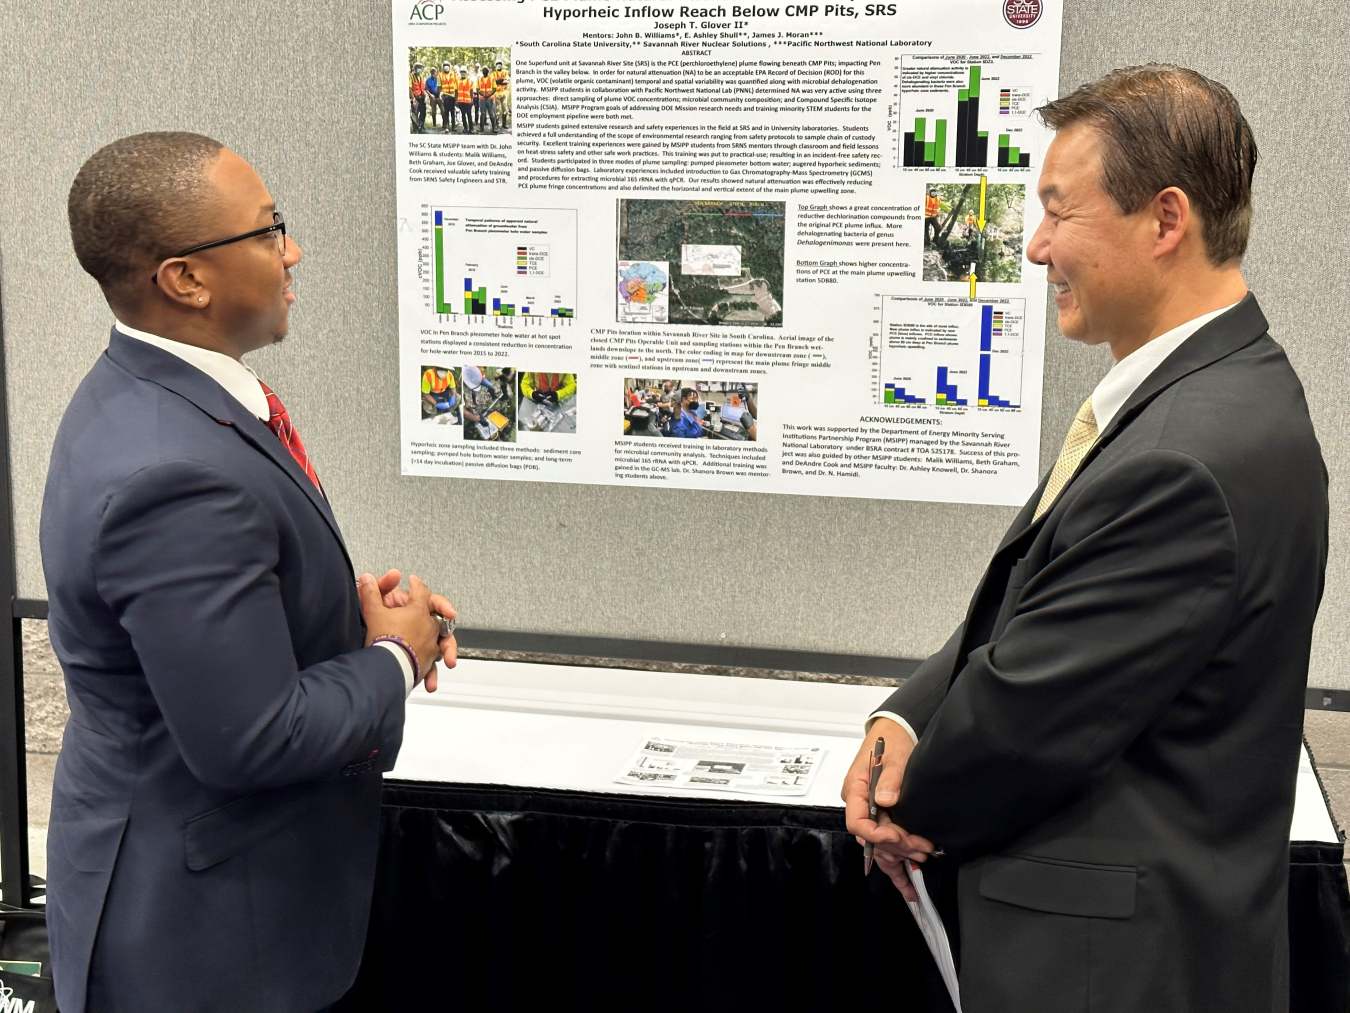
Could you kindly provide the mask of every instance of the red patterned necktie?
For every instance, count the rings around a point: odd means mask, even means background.
[[[267,399],[269,414],[266,424],[286,448],[322,496],[323,494],[317,475],[305,447],[290,418],[289,414],[280,400],[268,386],[260,380],[260,385]]]

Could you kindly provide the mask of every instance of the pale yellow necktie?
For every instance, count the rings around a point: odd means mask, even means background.
[[[1063,444],[1044,491],[1033,516],[1033,520],[1038,519],[1052,506],[1065,485],[1073,475],[1095,442],[1098,435],[1098,429],[1092,405],[1092,398],[1088,397],[1083,403],[1077,413]]]

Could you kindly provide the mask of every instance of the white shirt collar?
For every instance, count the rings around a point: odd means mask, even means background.
[[[165,338],[132,328],[115,318],[115,327],[122,334],[158,347],[176,356],[201,371],[214,380],[229,394],[264,423],[271,417],[268,403],[257,376],[250,367],[225,354]]]
[[[1114,417],[1146,378],[1174,351],[1204,325],[1233,308],[1235,304],[1199,316],[1151,340],[1115,364],[1092,392],[1092,406],[1099,433],[1104,432]]]

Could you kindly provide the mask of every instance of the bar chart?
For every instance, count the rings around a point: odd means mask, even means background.
[[[998,156],[997,167],[1015,167],[1026,168],[1030,167],[1030,153],[1022,150],[1019,145],[1012,145],[1013,135],[1006,133],[1000,133],[998,139]]]
[[[955,370],[950,367],[941,366],[936,369],[936,386],[935,403],[942,405],[964,406],[968,404],[968,400],[959,397],[959,388],[956,382],[958,374],[964,374],[966,370]]]
[[[878,360],[876,399],[884,405],[970,410],[990,409],[1017,410],[1021,407],[1023,354],[1024,299],[994,298],[975,301],[955,297],[881,296],[879,333],[873,341]]]
[[[926,403],[924,399],[908,393],[903,386],[898,386],[892,382],[885,382],[883,404],[921,404]]]
[[[433,283],[429,308],[439,317],[481,317],[502,325],[567,321],[574,317],[576,304],[577,214],[574,209],[427,207],[431,232]]]
[[[1024,82],[1032,77],[1037,54],[908,54],[900,57],[900,103],[903,128],[899,133],[898,165],[907,168],[1028,168],[1033,164],[1029,147],[1032,133],[1024,124],[1031,113],[1030,89]]]

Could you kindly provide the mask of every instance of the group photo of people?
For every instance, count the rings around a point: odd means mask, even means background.
[[[409,89],[411,132],[415,134],[489,134],[510,133],[511,113],[510,88],[510,47],[410,47],[409,52]]]
[[[757,441],[758,384],[735,380],[645,379],[631,378],[624,381],[623,412],[623,434],[627,436],[725,440],[739,442]]]

